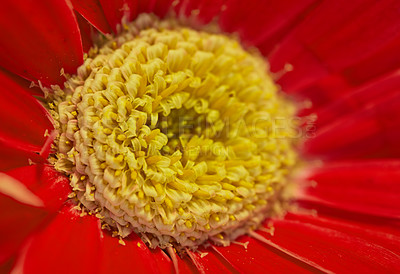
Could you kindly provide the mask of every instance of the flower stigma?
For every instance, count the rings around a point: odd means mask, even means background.
[[[150,15],[141,15],[136,21],[126,25],[122,33],[91,49],[75,75],[67,77],[64,89],[54,85],[48,95],[48,107],[59,134],[55,142],[56,151],[50,159],[57,170],[69,176],[75,202],[82,210],[101,219],[103,226],[122,238],[135,232],[151,247],[195,248],[209,241],[227,246],[239,236],[255,229],[267,218],[281,214],[289,197],[290,175],[298,158],[294,148],[296,127],[294,123],[296,107],[280,93],[268,71],[268,65],[258,52],[244,50],[235,38],[222,34],[200,31],[184,27],[172,19],[161,21]]]

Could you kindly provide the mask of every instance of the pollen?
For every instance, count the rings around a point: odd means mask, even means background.
[[[54,119],[59,135],[56,140],[57,151],[52,157],[56,169],[68,175],[75,195],[71,197],[89,213],[101,217],[101,223],[122,239],[135,231],[153,247],[195,248],[209,240],[226,246],[237,237],[259,226],[264,219],[278,214],[284,207],[291,172],[297,159],[294,147],[296,130],[294,123],[295,106],[281,94],[268,71],[268,65],[255,50],[245,50],[236,39],[222,34],[193,30],[171,20],[161,21],[144,14],[134,22],[126,25],[121,34],[91,49],[76,75],[68,77],[65,88],[53,87],[48,98],[48,107]]]

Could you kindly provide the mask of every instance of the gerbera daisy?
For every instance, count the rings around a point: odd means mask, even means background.
[[[2,4],[0,23],[1,34],[0,155],[0,258],[1,272],[45,273],[174,272],[263,272],[267,271],[332,272],[396,272],[400,271],[399,192],[400,167],[398,139],[400,121],[398,83],[400,8],[398,1],[272,1],[132,1],[27,1],[19,0]]]

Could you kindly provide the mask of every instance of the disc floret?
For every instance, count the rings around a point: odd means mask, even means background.
[[[258,226],[265,217],[274,215],[280,210],[288,182],[287,175],[294,164],[296,157],[293,148],[292,128],[287,126],[295,114],[293,106],[278,93],[278,89],[269,75],[267,64],[257,54],[245,51],[236,40],[224,35],[202,32],[183,27],[172,21],[162,22],[143,16],[128,26],[123,34],[106,42],[102,47],[93,48],[75,76],[69,78],[64,89],[54,88],[49,106],[60,134],[56,142],[55,168],[69,175],[76,199],[85,210],[101,218],[104,224],[124,238],[134,231],[142,236],[152,246],[168,247],[172,244],[181,247],[195,247],[209,239],[224,244]],[[285,122],[286,126],[277,126],[277,121]]]

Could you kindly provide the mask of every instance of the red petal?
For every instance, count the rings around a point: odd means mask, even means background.
[[[319,5],[321,1],[309,0],[298,1],[288,0],[284,4],[284,6],[280,6],[280,1],[272,2],[277,4],[272,12],[271,17],[272,19],[270,23],[273,27],[271,28],[265,24],[258,24],[258,26],[263,25],[265,29],[258,29],[262,35],[257,36],[257,32],[253,32],[254,45],[266,56],[270,54],[273,49],[306,17],[309,13]],[[282,9],[285,12],[281,12]],[[268,6],[267,10],[269,10]]]
[[[247,44],[256,45],[266,54],[295,26],[302,20],[304,16],[312,10],[316,5],[314,0],[302,0],[298,1],[288,0],[270,2],[254,0],[244,2],[239,0],[234,1],[229,1],[226,5],[226,9],[221,13],[220,24],[223,30],[231,32],[235,31],[239,33],[242,40]]]
[[[161,18],[165,16],[169,10],[173,2],[173,0],[157,0],[156,2],[155,0],[155,5],[153,7],[152,12]]]
[[[8,76],[0,71],[0,82],[2,83],[0,89],[0,140],[14,146],[33,150],[34,151],[40,151],[45,139],[45,131],[50,132],[53,128],[51,121],[49,119],[49,114],[39,102],[27,92],[28,88],[21,86]]]
[[[191,17],[195,16],[196,19],[203,24],[207,24],[215,18],[219,17],[220,14],[223,9],[226,0],[196,0],[192,1],[181,1],[175,5],[172,5],[174,10],[180,16]]]
[[[296,198],[303,201],[311,202],[345,210],[370,215],[392,218],[400,218],[400,183],[400,161],[396,160],[375,160],[371,161],[360,161],[329,163],[323,167],[315,170],[309,179],[317,183],[316,187],[305,188],[304,192],[298,194]]]
[[[387,44],[382,48],[375,54],[345,69],[342,73],[343,77],[345,77],[348,82],[354,85],[357,85],[368,81],[371,79],[376,78],[377,75],[383,75],[397,69],[400,62],[400,56],[398,53],[398,49],[400,46],[400,37],[397,37]]]
[[[249,242],[247,248],[237,244],[232,244],[227,247],[212,246],[214,250],[220,254],[225,259],[236,269],[240,272],[253,273],[265,273],[269,271],[273,272],[278,269],[282,272],[286,273],[305,273],[306,271],[294,263],[295,260],[286,256],[286,257],[279,255],[263,244],[256,240],[247,236],[243,236],[238,239],[241,243]]]
[[[9,78],[9,80],[1,80],[4,81],[12,81],[19,85],[23,90],[34,96],[39,97],[43,97],[43,92],[38,85],[35,84],[31,81],[29,81],[19,76],[0,67],[0,74],[2,79],[5,78],[3,79]]]
[[[172,270],[172,264],[169,258],[159,249],[155,252],[151,252],[146,245],[142,242],[138,236],[134,235],[128,239],[124,239],[125,246],[120,244],[118,238],[111,237],[108,233],[104,232],[102,237],[103,247],[103,257],[100,259],[101,265],[100,264],[101,273],[105,273],[124,272],[128,273],[134,270],[139,273],[170,273]]]
[[[14,147],[0,141],[0,171],[5,171],[24,166],[28,165],[33,162],[36,163],[43,163],[46,161],[41,156],[35,153],[28,149],[29,150]]]
[[[69,179],[57,171],[53,167],[46,165],[33,165],[31,166],[27,166],[9,171],[7,174],[23,183],[25,185],[43,201],[46,209],[55,212],[64,204],[71,192],[71,189],[69,183]]]
[[[288,254],[306,262],[319,266],[320,270],[340,273],[347,272],[368,273],[385,273],[389,272],[394,273],[400,271],[400,256],[381,246],[356,236],[325,227],[312,224],[289,220],[274,220],[272,225],[275,228],[273,236],[264,234],[266,239],[265,243],[269,244]]]
[[[83,51],[87,53],[93,45],[93,41],[92,37],[94,36],[96,31],[95,30],[91,24],[76,11],[75,12],[75,17],[76,15],[78,25],[79,25],[81,36],[83,48]]]
[[[111,33],[112,31],[109,25],[105,16],[99,0],[71,0],[74,9],[77,11],[95,27],[101,32],[104,33]]]
[[[137,15],[137,1],[121,0],[107,1],[109,0],[100,0],[100,2],[106,18],[110,26],[112,27],[113,31],[117,33],[117,25],[120,25],[123,18],[129,22],[133,20]]]
[[[15,259],[14,257],[12,258],[6,262],[4,263],[0,263],[0,273],[11,273],[11,271],[15,263]]]
[[[220,273],[237,272],[238,270],[233,267],[228,261],[220,256],[217,252],[210,248],[209,249],[199,248],[200,253],[196,251],[194,252],[187,250],[188,254],[200,273]]]
[[[7,260],[14,254],[15,254],[26,237],[30,235],[34,230],[44,219],[48,213],[42,208],[22,203],[11,197],[5,195],[0,192],[0,206],[1,210],[0,229],[0,264],[4,263]],[[3,185],[6,178],[3,174],[0,180]],[[31,193],[27,195],[35,195]],[[9,182],[13,184],[13,181]],[[17,199],[22,200],[17,197]]]
[[[62,67],[66,73],[75,73],[77,68],[83,61],[82,45],[78,27],[72,10],[65,1],[54,1],[50,0],[40,1],[30,1],[17,0],[3,2],[0,14],[0,31],[5,39],[1,40],[0,62],[5,68],[30,80],[41,80],[45,85],[54,84],[62,84],[65,79],[59,74]]]
[[[328,158],[334,158],[385,157],[396,157],[400,155],[400,148],[397,144],[400,136],[400,113],[398,110],[400,106],[400,94],[396,92],[381,98],[355,113],[342,117],[323,127],[317,130],[315,138],[306,140],[304,151],[307,153],[321,155]]]
[[[323,227],[326,227],[332,229],[351,235],[362,238],[368,241],[382,246],[391,250],[397,254],[400,254],[400,232],[398,229],[392,228],[389,226],[385,226],[381,224],[371,224],[359,222],[352,220],[344,220],[326,216],[321,217],[318,212],[318,216],[298,214],[289,213],[285,217],[285,219],[298,221],[304,223],[308,223]]]
[[[194,273],[196,272],[196,268],[192,261],[187,257],[181,258],[177,255],[177,253],[172,246],[168,246],[164,251],[168,254],[171,259],[174,268],[174,272],[177,273]]]
[[[99,221],[96,217],[88,216],[80,217],[78,213],[70,206],[66,206],[54,220],[42,231],[26,244],[25,251],[19,259],[17,265],[17,269],[22,267],[23,273],[36,273],[40,270],[43,273],[108,273],[117,271],[124,272],[129,272],[133,270],[143,273],[171,273],[172,265],[168,257],[159,250],[151,252],[137,236],[124,240],[126,246],[120,245],[118,238],[113,238],[103,231],[101,231]]]
[[[138,3],[138,14],[143,13],[150,13],[154,10],[154,6],[156,5],[157,0],[139,0]]]
[[[280,81],[284,89],[290,91],[295,91],[307,86],[333,72],[346,73],[346,69],[373,57],[383,53],[387,45],[399,40],[398,28],[400,24],[399,15],[399,2],[388,0],[380,2],[364,0],[350,2],[342,0],[331,2],[324,2],[309,15],[279,47],[270,58],[273,71],[281,71],[286,63],[292,64],[294,68],[293,72],[288,72]],[[372,75],[376,76],[381,68]],[[374,71],[374,67],[372,63],[370,69]]]
[[[308,100],[312,102],[312,106],[304,111],[303,114],[307,115],[318,110],[318,109],[343,98],[353,90],[359,87],[352,87],[343,77],[343,76],[337,73],[331,73],[326,76],[303,89],[296,91],[296,96],[300,98]]]
[[[375,79],[368,83],[360,87],[353,89],[344,89],[343,91],[336,89],[329,92],[324,92],[321,90],[314,90],[313,92],[324,95],[324,101],[330,101],[327,105],[316,110],[316,114],[318,118],[317,122],[317,126],[325,125],[338,118],[363,108],[385,96],[387,96],[398,92],[400,83],[400,71],[396,71],[396,72],[386,75],[380,79]]]
[[[98,259],[100,255],[101,246],[100,239],[100,229],[98,219],[91,216],[80,217],[78,213],[69,206],[66,206],[54,219],[50,224],[39,233],[31,238],[33,239],[25,245],[25,251],[18,260],[16,267],[20,269],[25,273],[97,273],[99,269]]]

